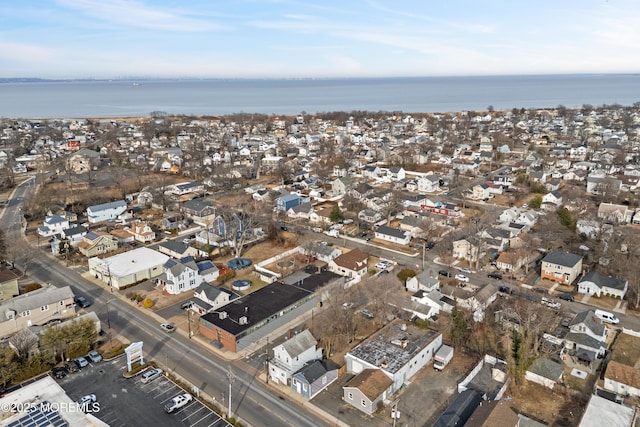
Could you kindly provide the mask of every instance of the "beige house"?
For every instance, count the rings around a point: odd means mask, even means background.
[[[89,271],[91,275],[116,289],[120,289],[143,281],[147,279],[152,279],[161,275],[164,271],[163,266],[169,257],[157,251],[144,247],[140,248],[102,259],[95,257],[89,258],[88,263]]]
[[[561,283],[570,284],[574,282],[580,274],[582,270],[582,257],[574,254],[557,251],[550,252],[543,258],[541,268],[541,278],[547,279]]]
[[[0,270],[0,302],[10,299],[15,296],[19,295],[18,280],[18,276],[10,270]]]
[[[145,223],[136,223],[131,227],[130,232],[133,235],[135,240],[142,243],[148,243],[153,241],[156,237],[155,233],[149,224]]]
[[[350,278],[361,277],[366,274],[368,266],[368,254],[363,253],[360,249],[356,248],[329,261],[328,269],[333,272]]]
[[[118,243],[116,238],[109,233],[97,231],[93,232],[93,231],[86,234],[78,245],[79,252],[86,257],[91,257],[113,252],[118,248]]]
[[[364,369],[346,384],[343,388],[343,401],[349,404],[368,415],[371,415],[378,410],[378,406],[383,404],[384,400],[391,396],[393,383],[392,379],[379,369]]]
[[[453,242],[453,257],[457,259],[464,259],[470,262],[475,262],[478,260],[479,254],[480,249],[478,245],[472,243],[471,239],[461,239]]]
[[[76,315],[75,305],[71,288],[67,286],[60,288],[50,285],[40,289],[15,297],[0,304],[0,337],[4,337],[9,336],[27,327],[46,324],[46,322],[57,319],[61,320],[73,317]]]

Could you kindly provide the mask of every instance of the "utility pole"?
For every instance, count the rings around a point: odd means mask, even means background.
[[[188,325],[188,329],[189,339],[193,338],[192,337],[191,324],[191,309],[189,308],[187,309]]]
[[[229,365],[227,373],[227,376],[229,383],[228,406],[227,419],[231,419],[231,410],[232,406],[231,397],[232,389],[232,385],[235,380],[235,376],[230,365]]]
[[[107,319],[108,329],[111,329],[110,322],[110,314],[109,303],[113,301],[114,301],[114,299],[110,299],[105,302],[107,309]]]

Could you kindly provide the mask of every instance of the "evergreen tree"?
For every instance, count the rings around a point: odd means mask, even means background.
[[[336,203],[332,209],[331,213],[330,214],[329,219],[334,223],[344,220],[344,216],[338,205]]]

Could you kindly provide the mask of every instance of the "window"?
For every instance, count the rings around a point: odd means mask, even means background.
[[[325,376],[323,376],[322,379],[322,385],[326,385],[327,381],[327,377]]]
[[[347,396],[349,400],[353,400],[353,393],[351,392],[350,391],[347,395]]]
[[[64,301],[61,300],[59,303],[60,306],[64,306],[65,305]]]
[[[48,305],[43,305],[45,306],[41,306],[41,311],[48,311],[49,307]]]
[[[20,314],[24,317],[30,316],[31,312],[30,314],[30,310],[25,310],[27,311],[24,311]]]
[[[366,400],[364,399],[361,400],[361,405],[364,407],[366,407]]]

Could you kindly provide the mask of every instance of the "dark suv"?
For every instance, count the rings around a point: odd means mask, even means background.
[[[490,278],[492,278],[500,280],[502,279],[502,274],[499,272],[492,272],[488,274],[489,279]]]
[[[565,301],[570,301],[570,302],[574,301],[574,297],[572,294],[568,293],[565,293],[558,295],[558,298]]]
[[[445,270],[441,270],[437,273],[441,276],[448,277],[452,277],[453,275],[453,274]]]

